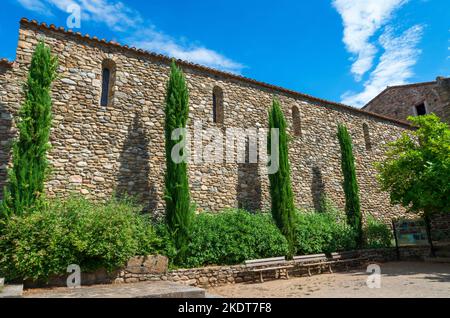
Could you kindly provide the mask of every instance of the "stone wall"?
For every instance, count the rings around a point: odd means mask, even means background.
[[[424,102],[428,113],[432,112],[439,116],[445,122],[450,123],[450,78],[443,78],[439,77],[436,81],[427,83],[422,83],[400,86],[389,87],[365,106],[364,109],[368,111],[388,116],[402,120],[406,120],[408,116],[416,116],[414,107]]]
[[[52,173],[47,183],[48,196],[66,196],[73,191],[94,199],[104,199],[115,193],[137,194],[149,210],[157,214],[163,211],[163,179],[165,166],[164,147],[164,108],[165,84],[168,79],[170,59],[75,34],[60,29],[22,20],[20,30],[15,67],[0,75],[2,119],[1,141],[4,146],[13,134],[9,128],[14,126],[11,118],[17,114],[22,98],[20,87],[25,79],[33,51],[39,38],[43,38],[59,59],[59,77],[52,90],[54,119],[51,137],[52,149],[49,155],[52,167]],[[373,163],[383,158],[384,146],[409,127],[401,122],[277,87],[180,61],[180,65],[185,73],[190,92],[190,129],[195,120],[202,120],[204,128],[213,128],[223,130],[227,127],[248,128],[267,127],[267,112],[275,95],[280,99],[288,122],[288,128],[293,138],[290,144],[290,156],[295,203],[302,208],[317,207],[321,195],[325,193],[340,207],[344,207],[344,196],[341,185],[340,151],[336,133],[338,123],[346,123],[353,138],[357,171],[361,192],[362,210],[388,222],[392,218],[403,214],[403,208],[390,205],[388,195],[378,189]],[[270,206],[267,175],[261,175],[262,165],[225,163],[221,164],[190,164],[189,169],[191,193],[200,210],[218,211],[224,208],[241,206],[253,209],[266,209]],[[100,106],[102,65],[105,61],[115,64],[114,96],[109,106]],[[224,124],[213,124],[212,92],[216,85],[223,90]],[[293,135],[292,113],[294,106],[299,109],[301,134]],[[1,173],[0,188],[5,184],[3,163]],[[363,123],[368,125],[369,136],[364,136]],[[7,152],[2,145],[2,160],[4,164]],[[365,148],[370,137],[371,149]]]

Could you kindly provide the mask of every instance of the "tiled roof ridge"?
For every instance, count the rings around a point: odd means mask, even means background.
[[[3,59],[0,59],[0,65],[5,65],[9,67],[12,67],[14,63],[13,61],[9,61],[9,60],[5,58],[1,58]]]
[[[422,82],[407,84],[398,85],[388,86],[381,92],[368,102],[362,109],[363,110],[366,108],[374,101],[380,96],[387,91],[392,89],[410,87],[417,87],[421,86],[432,85],[438,83],[435,81],[429,81],[425,82]]]
[[[183,60],[175,59],[175,61],[178,65],[187,67],[201,71],[241,81],[283,93],[307,99],[321,103],[332,105],[337,107],[388,121],[405,126],[411,127],[411,124],[407,122],[382,115],[359,109],[340,103],[327,100],[277,86],[242,76],[208,67]],[[121,45],[120,43],[113,41],[108,41],[104,39],[99,39],[94,36],[92,37],[88,34],[83,35],[79,32],[75,32],[71,30],[67,30],[63,27],[57,27],[53,24],[49,25],[45,23],[40,23],[35,20],[29,20],[23,17],[20,21],[20,25],[31,25],[36,27],[61,33],[77,37],[81,39],[92,41],[102,44],[124,49],[169,63],[173,59],[168,56],[151,52],[126,45]]]

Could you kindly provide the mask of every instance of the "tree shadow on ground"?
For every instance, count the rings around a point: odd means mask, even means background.
[[[432,282],[450,283],[450,265],[442,263],[437,263],[418,261],[396,261],[394,262],[389,262],[385,263],[373,262],[374,264],[378,264],[381,269],[381,275],[391,277],[407,276],[422,275],[427,275],[423,277],[413,277],[418,280],[423,279],[428,280]],[[362,271],[355,273],[355,276],[367,276],[371,273],[366,273],[364,268]]]

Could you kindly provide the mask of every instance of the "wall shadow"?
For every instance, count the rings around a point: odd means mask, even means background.
[[[238,174],[237,195],[238,207],[252,212],[256,212],[261,210],[262,206],[261,183],[260,176],[258,170],[258,163],[244,163],[242,164],[238,164]]]
[[[12,129],[12,123],[13,119],[12,115],[3,103],[0,103],[0,200],[4,199],[3,198],[3,194],[4,188],[7,182],[7,167],[11,157],[10,151],[14,135]]]
[[[324,184],[322,175],[321,168],[317,166],[312,166],[312,170],[311,194],[313,199],[313,203],[315,211],[322,211],[323,209],[322,205],[325,194],[325,184]]]
[[[150,181],[150,157],[149,148],[150,140],[142,123],[139,114],[135,114],[133,121],[128,130],[119,159],[120,166],[117,179],[117,184],[116,195],[120,198],[127,196],[135,199],[141,204],[145,207],[143,212],[155,214],[157,207],[157,186]]]

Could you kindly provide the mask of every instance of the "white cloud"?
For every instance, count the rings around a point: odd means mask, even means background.
[[[49,13],[47,9],[45,4],[40,0],[17,0],[18,3],[28,10],[36,12],[40,14],[48,15]]]
[[[342,97],[342,103],[359,107],[363,106],[388,86],[407,84],[407,80],[413,76],[412,68],[416,63],[422,50],[416,48],[422,37],[423,26],[419,25],[415,25],[407,30],[399,36],[395,36],[394,31],[392,27],[387,27],[382,35],[380,36],[379,41],[384,50],[379,63],[375,69],[371,74],[369,79],[364,84],[364,89],[361,93],[347,92]]]
[[[81,6],[83,20],[87,20],[106,24],[110,29],[125,34],[123,37],[135,46],[173,57],[235,73],[239,73],[244,66],[213,50],[198,45],[186,44],[185,41],[178,41],[167,35],[162,32],[156,31],[155,27],[143,18],[139,12],[125,5],[123,2],[111,0],[16,0],[25,8],[40,14],[49,13],[55,8],[62,11],[66,12],[68,7],[73,4],[77,4]]]
[[[361,80],[363,75],[371,69],[373,65],[373,61],[377,53],[377,49],[375,45],[370,42],[371,37],[384,25],[390,20],[392,13],[406,3],[409,0],[333,0],[333,5],[342,17],[344,28],[344,34],[343,41],[348,51],[354,55],[354,60],[351,70],[356,80]]]
[[[151,27],[146,30],[138,32],[128,39],[127,42],[130,42],[134,46],[154,52],[189,61],[211,67],[234,73],[240,73],[244,67],[243,65],[232,60],[219,53],[201,46],[181,44],[176,41],[169,36],[161,32],[155,31],[154,27]]]

